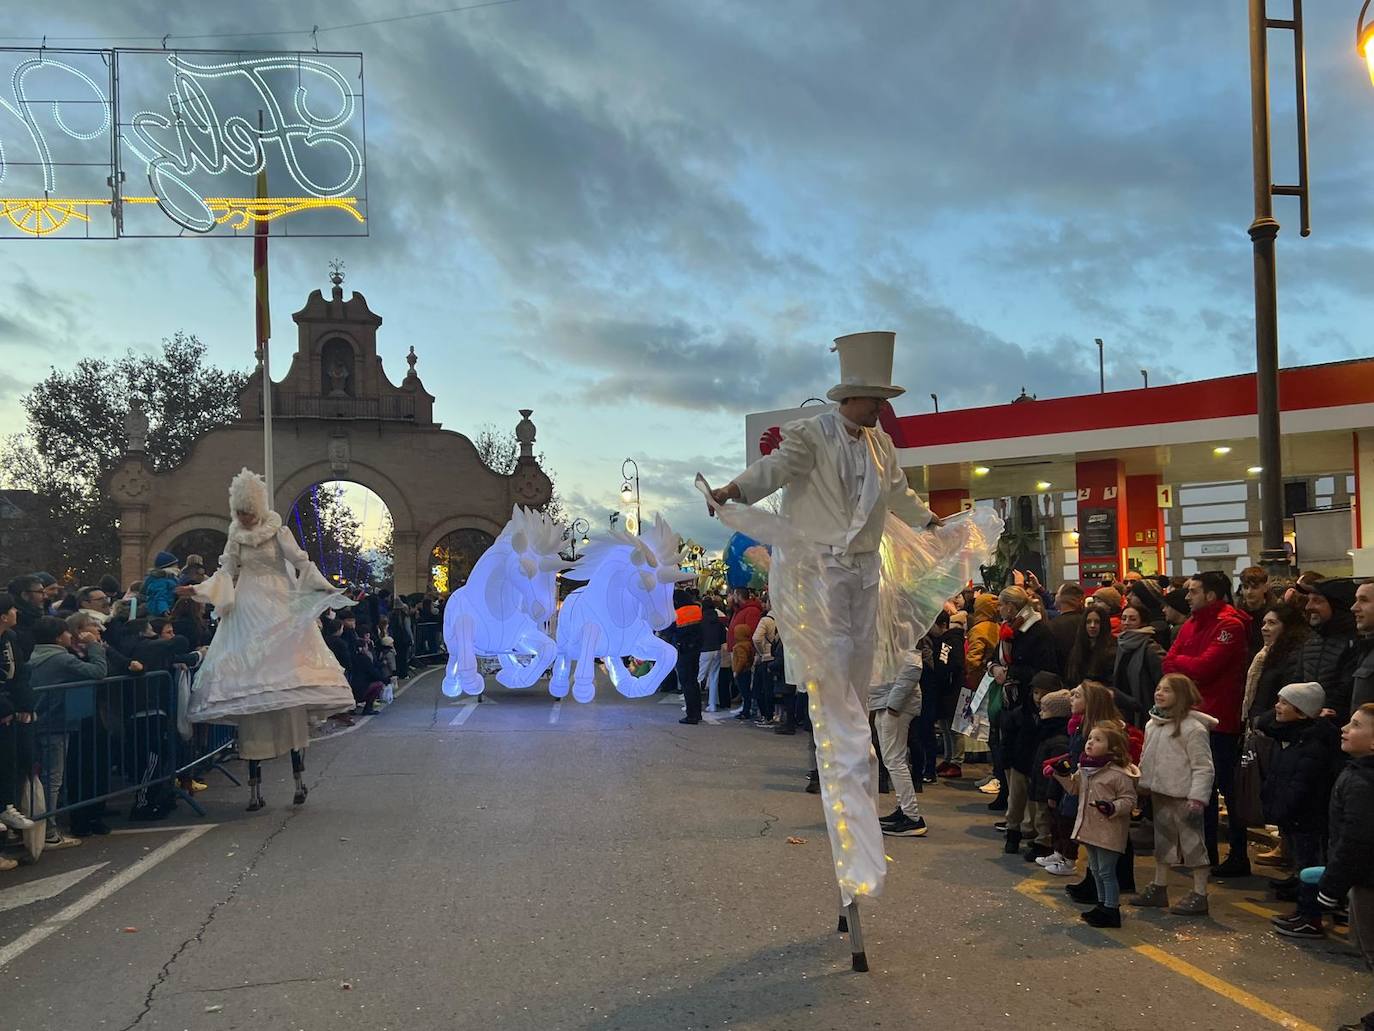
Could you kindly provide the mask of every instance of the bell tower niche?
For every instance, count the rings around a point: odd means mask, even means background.
[[[407,358],[410,369],[399,386],[390,382],[377,349],[377,332],[384,320],[370,310],[364,295],[355,291],[344,299],[344,264],[337,260],[330,262],[331,295],[327,300],[319,289],[312,292],[303,308],[291,316],[297,327],[297,348],[285,377],[273,385],[273,416],[280,418],[314,418],[340,421],[363,420],[403,421],[418,425],[433,425],[433,396],[426,391],[415,369],[416,356],[412,347]],[[255,419],[261,416],[261,374],[259,370],[242,396],[242,418]]]

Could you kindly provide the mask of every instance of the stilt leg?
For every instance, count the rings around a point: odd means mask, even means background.
[[[848,932],[849,927],[847,919],[847,909],[841,896],[840,903],[837,932],[842,934]]]
[[[858,900],[854,899],[847,908],[847,921],[849,930],[852,959],[852,969],[857,972],[867,972],[869,969],[863,943],[859,912]]]

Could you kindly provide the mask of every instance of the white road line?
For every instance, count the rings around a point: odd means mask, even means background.
[[[560,699],[554,701],[551,708],[548,719],[549,724],[557,724],[559,720],[562,701]]]
[[[109,864],[103,862],[64,873],[34,880],[0,892],[0,912],[11,910],[55,897]]]
[[[461,703],[456,714],[450,722],[449,726],[459,726],[465,723],[479,704],[474,701]]]
[[[178,825],[135,827],[130,827],[111,830],[111,836],[155,834],[173,834],[199,827],[200,823],[191,825]]]
[[[102,885],[23,934],[0,950],[0,969],[108,898],[218,825],[206,824],[189,830],[154,850],[114,876]]]

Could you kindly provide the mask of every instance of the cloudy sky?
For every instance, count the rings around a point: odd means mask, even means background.
[[[329,257],[343,258],[353,287],[385,318],[380,347],[396,382],[409,345],[448,428],[511,427],[528,406],[570,511],[604,526],[627,454],[640,462],[644,502],[708,544],[720,539],[691,498],[692,472],[723,479],[742,462],[744,412],[792,406],[833,383],[832,336],[870,328],[898,331],[898,412],[928,411],[933,390],[946,408],[1010,400],[1023,386],[1044,398],[1096,389],[1096,336],[1107,340],[1109,387],[1137,386],[1142,366],[1155,384],[1253,369],[1249,80],[1245,4],[1164,0],[1129,6],[1092,0],[969,0],[524,0],[444,16],[319,34],[322,48],[363,51],[366,62],[370,236],[274,244],[271,279],[278,355],[289,345],[290,315],[325,278]],[[20,428],[19,397],[55,361],[150,347],[179,329],[198,334],[222,366],[249,366],[253,332],[249,247],[241,240],[127,240],[116,243],[0,243],[0,431]],[[1282,358],[1287,365],[1369,354],[1371,238],[1374,234],[1374,89],[1352,50],[1356,0],[1312,0],[1306,5],[1314,236],[1298,238],[1296,202],[1279,200]],[[28,38],[261,32],[334,25],[446,4],[236,0],[190,15],[151,1],[51,0],[38,15],[12,13],[4,31]],[[1290,36],[1272,33],[1276,178],[1295,177]],[[309,49],[309,35],[197,40],[195,44]]]

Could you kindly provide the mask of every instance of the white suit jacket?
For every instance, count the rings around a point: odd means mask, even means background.
[[[873,461],[875,475],[866,477],[856,513],[841,477],[842,451],[847,433],[839,413],[831,411],[785,425],[781,446],[755,463],[735,479],[744,503],[752,504],[785,487],[781,512],[804,537],[849,556],[878,550],[888,510],[914,527],[924,528],[934,515],[907,483],[890,436],[880,428],[861,430]]]

